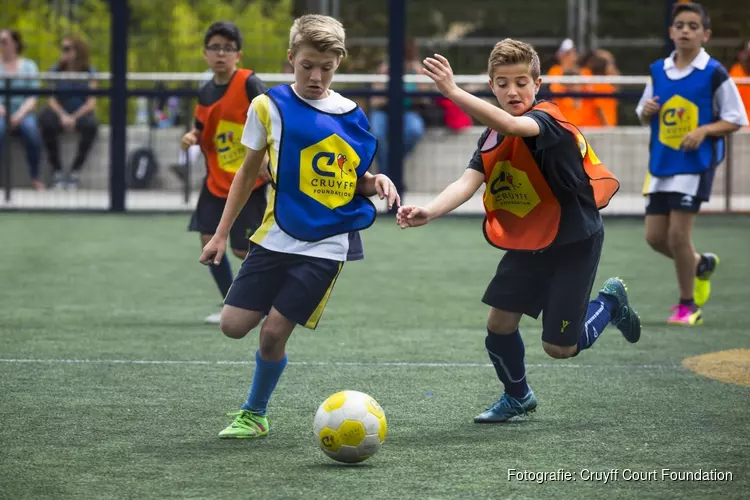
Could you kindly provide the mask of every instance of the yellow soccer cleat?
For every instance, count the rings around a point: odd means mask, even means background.
[[[712,253],[706,253],[702,255],[708,260],[708,265],[705,271],[699,275],[695,277],[694,300],[698,307],[702,307],[708,300],[710,296],[711,288],[710,280],[713,274],[717,269],[720,262],[718,256]]]

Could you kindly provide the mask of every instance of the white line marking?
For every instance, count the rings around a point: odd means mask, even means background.
[[[189,365],[206,366],[239,365],[243,366],[254,365],[254,361],[211,360],[155,360],[101,359],[44,359],[22,358],[0,358],[0,363],[15,364],[93,364],[130,365]],[[328,361],[290,361],[289,365],[303,366],[340,367],[398,367],[431,368],[492,368],[492,363],[431,362],[350,362]],[[681,368],[680,364],[636,364],[632,365],[622,364],[618,365],[608,364],[573,364],[561,362],[557,363],[527,364],[527,368],[595,369],[599,368],[606,369],[669,370]]]

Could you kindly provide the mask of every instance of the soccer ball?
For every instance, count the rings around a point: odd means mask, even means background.
[[[386,418],[382,409],[375,399],[368,395],[357,391],[343,391],[334,394],[321,404],[316,413],[314,423],[314,431],[319,445],[323,452],[334,460],[345,463],[355,463],[364,461],[376,453],[385,439],[387,431]]]

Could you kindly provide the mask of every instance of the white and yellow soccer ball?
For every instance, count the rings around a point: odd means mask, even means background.
[[[387,431],[387,424],[385,415],[381,407],[375,399],[365,393],[347,390],[333,394],[320,405],[315,416],[314,425],[314,430],[317,441],[323,452],[334,460],[345,463],[355,463],[364,461],[374,455],[379,449],[385,439]]]

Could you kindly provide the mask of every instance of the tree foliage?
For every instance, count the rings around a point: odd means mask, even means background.
[[[242,66],[261,72],[280,72],[285,60],[289,29],[292,19],[291,0],[229,0],[208,2],[192,0],[129,0],[130,6],[128,69],[133,72],[202,72],[207,68],[203,56],[203,34],[210,24],[219,20],[230,20],[237,24],[244,37]],[[68,0],[64,2],[51,2],[47,0],[25,0],[21,2],[6,2],[0,10],[0,25],[19,30],[27,47],[23,55],[35,61],[43,72],[49,70],[59,58],[59,46],[62,38],[68,33],[77,33],[89,42],[91,53],[91,63],[100,71],[110,71],[110,16],[108,0]],[[108,107],[107,99],[98,99],[97,111],[100,118],[106,120]]]

